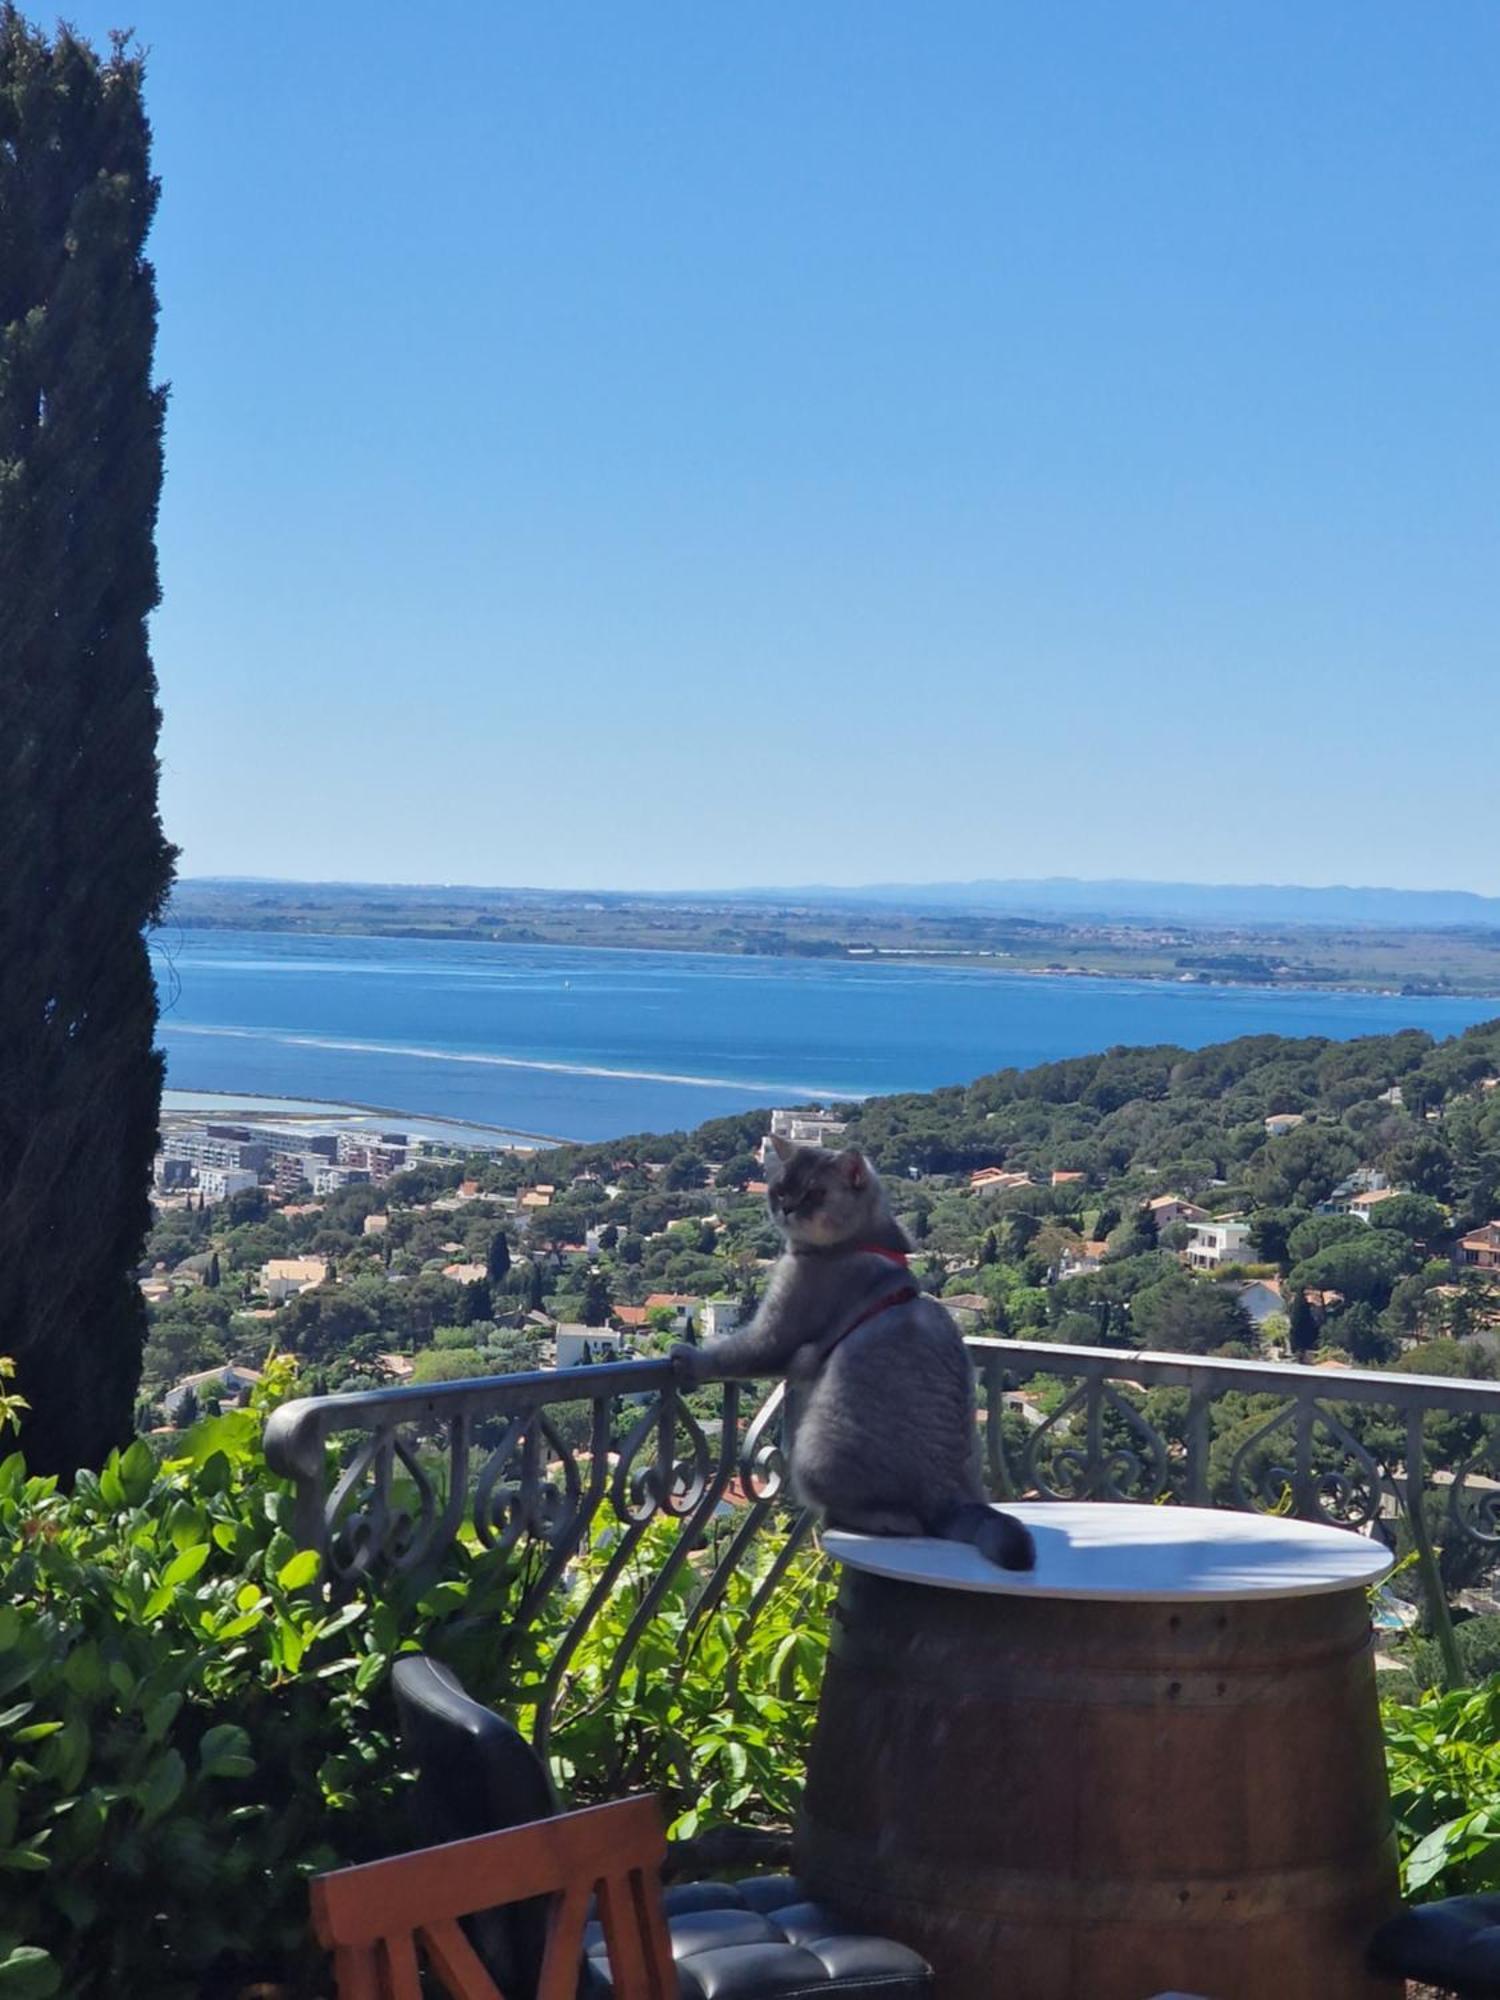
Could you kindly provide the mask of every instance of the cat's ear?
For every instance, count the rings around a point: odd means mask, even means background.
[[[775,1133],[771,1135],[771,1145],[777,1157],[784,1164],[791,1159],[797,1149],[794,1143]]]
[[[841,1175],[851,1189],[860,1190],[867,1184],[870,1177],[870,1167],[858,1149],[850,1148],[840,1154],[837,1162]]]

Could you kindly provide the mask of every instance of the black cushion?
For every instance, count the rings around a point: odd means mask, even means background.
[[[1500,2000],[1500,1894],[1455,1897],[1409,1909],[1377,1931],[1370,1953],[1371,1964],[1377,1972],[1456,1990],[1467,2000]]]
[[[808,1899],[794,1878],[774,1875],[740,1882],[685,1885],[666,1891],[665,1901],[681,2000],[800,2000],[800,1996],[839,1995],[851,2000],[866,1994],[889,2000],[930,2000],[932,1975],[927,1963],[907,1947],[852,1930],[834,1912]],[[607,1993],[607,1958],[601,1930],[595,1922],[586,1933],[585,1950]]]

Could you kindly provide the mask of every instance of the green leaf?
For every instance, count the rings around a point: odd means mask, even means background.
[[[27,1701],[15,1705],[0,1714],[0,1729],[8,1729],[32,1712],[36,1705],[34,1701]]]
[[[72,1650],[63,1666],[62,1677],[69,1690],[83,1700],[87,1701],[103,1693],[107,1683],[105,1669],[99,1647],[95,1641],[89,1640]]]
[[[344,1605],[321,1623],[319,1630],[320,1639],[325,1640],[341,1632],[365,1617],[366,1607],[362,1600],[355,1599]]]
[[[186,1781],[186,1766],[180,1753],[172,1748],[164,1753],[142,1785],[137,1788],[136,1797],[141,1808],[143,1824],[149,1826],[158,1820],[174,1806],[181,1795]]]
[[[256,1767],[251,1751],[251,1738],[241,1726],[223,1723],[206,1732],[199,1746],[200,1767],[205,1775],[226,1777],[250,1775]]]
[[[1406,1877],[1408,1892],[1415,1892],[1430,1883],[1442,1870],[1467,1831],[1472,1815],[1464,1814],[1437,1827],[1422,1840],[1407,1858]]]
[[[276,1575],[277,1584],[284,1590],[293,1591],[301,1589],[312,1583],[318,1574],[321,1563],[319,1552],[313,1549],[306,1549],[298,1552],[281,1566]]]
[[[144,1503],[155,1481],[157,1469],[155,1457],[144,1439],[137,1438],[118,1461],[118,1478],[127,1506],[138,1507]]]
[[[50,1864],[46,1855],[37,1848],[11,1848],[0,1853],[0,1869],[22,1872],[41,1872],[46,1870]]]
[[[258,1603],[255,1608],[231,1619],[217,1628],[213,1636],[221,1643],[242,1637],[264,1622],[264,1611]]]
[[[13,1605],[0,1605],[0,1652],[8,1651],[16,1645],[21,1635],[22,1625],[20,1614]]]
[[[208,1543],[201,1541],[182,1550],[169,1565],[161,1579],[163,1586],[178,1587],[196,1577],[201,1571],[207,1561],[210,1551]]]
[[[47,1763],[48,1775],[66,1799],[71,1799],[76,1792],[89,1762],[91,1743],[91,1732],[82,1718],[76,1715],[69,1718],[50,1745]]]
[[[200,1509],[186,1503],[181,1503],[173,1511],[169,1532],[174,1547],[183,1551],[205,1540],[208,1530],[207,1518]]]
[[[180,1692],[168,1692],[150,1703],[146,1708],[143,1716],[146,1740],[150,1744],[160,1743],[165,1737],[182,1706],[184,1697]]]
[[[110,1509],[122,1510],[127,1504],[125,1490],[120,1474],[118,1452],[112,1452],[106,1461],[99,1475],[98,1482],[100,1496]]]
[[[62,1730],[65,1725],[60,1719],[32,1724],[16,1732],[15,1739],[18,1743],[30,1743],[43,1740]]]
[[[197,1463],[195,1487],[207,1497],[217,1497],[227,1492],[232,1484],[233,1474],[229,1458],[222,1450],[212,1449]]]
[[[184,1440],[186,1461],[199,1468],[196,1484],[202,1492],[224,1491],[232,1481],[232,1460],[244,1461],[258,1448],[261,1431],[261,1420],[253,1411],[236,1409],[206,1419],[191,1428]],[[212,1488],[204,1486],[203,1473],[215,1459],[223,1461],[223,1485]]]
[[[0,1963],[0,2000],[52,2000],[62,1989],[62,1974],[51,1954],[39,1947],[22,1945],[12,1950]]]

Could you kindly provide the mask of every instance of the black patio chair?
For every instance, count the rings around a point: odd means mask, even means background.
[[[663,1893],[681,2000],[778,2000],[778,1996],[830,1996],[830,2000],[930,2000],[933,1976],[927,1963],[904,1945],[860,1933],[827,1908],[806,1898],[794,1878],[777,1874],[736,1883],[710,1882],[676,1885]],[[508,1720],[470,1697],[452,1671],[425,1655],[407,1655],[392,1670],[403,1744],[417,1766],[416,1813],[422,1837],[434,1845],[551,1818],[560,1810],[548,1773],[532,1748]],[[545,1943],[547,1904],[541,1900],[498,1908],[468,1922],[472,1943],[507,2000],[534,2000]],[[601,1927],[591,1922],[585,1934],[579,1994],[602,2000],[612,1992]]]
[[[1459,2000],[1500,2000],[1500,1894],[1476,1894],[1454,1897],[1407,1909],[1379,1929],[1370,1949],[1371,1968],[1379,1974],[1429,1985],[1457,1994]]]

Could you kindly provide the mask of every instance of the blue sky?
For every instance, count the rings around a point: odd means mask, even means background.
[[[625,5],[138,0],[127,11],[86,1],[72,16],[91,35],[127,17],[147,44],[163,202],[155,236],[171,406],[156,647],[165,711],[164,808],[187,873],[643,887],[1053,874],[1500,888],[1493,704],[1499,631],[1500,13],[1490,0],[1419,10],[1361,0],[1084,0]]]

